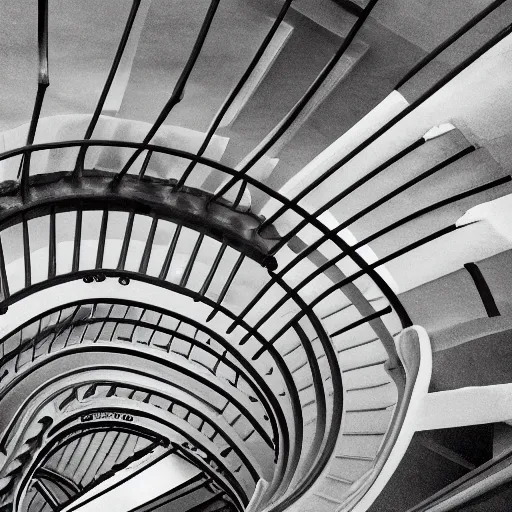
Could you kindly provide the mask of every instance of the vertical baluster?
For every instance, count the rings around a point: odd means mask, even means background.
[[[106,81],[103,88],[91,120],[84,136],[85,140],[91,139],[105,102],[113,82],[120,63],[140,5],[140,0],[133,0],[130,12],[125,25],[124,30]],[[86,146],[83,146],[80,150],[78,155],[73,173],[73,179],[76,180],[80,177],[84,168]]]
[[[97,255],[95,268],[98,269],[102,268],[103,264],[103,259],[106,240],[106,235],[108,224],[108,217],[109,213],[107,209],[103,211],[99,237]]]
[[[216,302],[220,306],[231,285],[245,257],[245,255],[241,253],[230,274]],[[211,321],[214,318],[218,311],[218,309],[214,308],[207,318],[207,322]]]
[[[156,326],[157,328],[160,324],[163,318],[163,314],[160,314],[160,316],[155,326],[155,327],[152,332],[148,341],[148,346],[150,346],[153,338],[156,331]]]
[[[200,233],[197,239],[194,247],[188,262],[184,271],[180,282],[180,286],[186,287],[189,278],[195,261],[203,240],[204,238],[204,234]]]
[[[193,70],[209,31],[219,4],[220,0],[211,0],[210,5],[202,24],[200,31],[187,61],[178,79],[169,99],[145,137],[141,147],[134,152],[123,168],[115,177],[112,182],[112,187],[116,187],[119,183],[124,175],[128,172],[130,168],[154,137],[160,127],[165,121],[173,109],[183,98],[188,80]]]
[[[58,324],[60,323],[62,315],[62,310],[60,310],[58,316],[57,321],[54,326],[54,334],[52,340],[49,344],[47,353],[50,354],[54,343],[55,342],[60,331]]]
[[[180,319],[176,328],[171,336],[168,344],[166,348],[167,352],[170,352],[171,350],[172,343],[175,337],[175,333],[178,332],[180,327],[182,323],[182,322]],[[189,359],[190,354],[193,347],[192,343],[191,345],[191,349],[190,349],[188,354],[187,354],[186,358]]]
[[[0,294],[0,300],[5,301],[10,295],[7,275],[4,255],[1,237],[0,238]]]
[[[139,273],[146,274],[150,258],[157,226],[158,222],[158,217],[154,216],[152,222],[144,250],[139,269]]]
[[[25,275],[25,288],[31,287],[31,265],[30,244],[28,227],[28,223],[24,215],[22,222],[23,238],[24,263]]]
[[[134,211],[130,211],[127,223],[124,237],[120,255],[119,260],[117,267],[118,270],[124,270],[125,265],[129,247],[133,227],[134,219],[135,214]]]
[[[50,214],[49,237],[49,248],[48,271],[48,279],[55,277],[56,273],[56,218],[55,207],[52,207]]]
[[[109,309],[107,315],[105,315],[105,318],[102,323],[102,326],[98,332],[94,340],[93,339],[93,343],[96,343],[98,341],[105,326],[110,317],[112,311],[115,305],[116,304],[112,304]]]
[[[158,279],[165,280],[170,267],[176,246],[181,232],[182,226],[179,224],[177,224],[176,229],[167,254]]]
[[[152,151],[148,151],[146,155],[140,170],[139,175],[139,181],[142,181],[144,177],[151,158],[153,153]]]
[[[227,243],[223,243],[218,252],[212,266],[202,287],[199,292],[200,297],[204,296],[209,288],[220,263],[227,247]],[[196,298],[193,300],[196,302],[200,299]]]
[[[76,218],[74,240],[74,247],[72,267],[72,272],[74,273],[78,272],[79,268],[80,258],[81,238],[82,226],[82,210],[77,208],[76,214]]]

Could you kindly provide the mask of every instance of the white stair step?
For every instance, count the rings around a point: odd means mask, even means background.
[[[363,410],[373,408],[377,408],[394,404],[396,402],[397,392],[395,387],[390,383],[389,385],[346,393],[345,404],[344,404],[347,410]]]
[[[373,458],[370,460],[361,460],[356,458],[344,457],[343,458],[335,457],[332,461],[328,472],[340,478],[346,479],[351,481],[355,481],[367,472],[374,464]]]
[[[388,354],[380,342],[379,340],[341,353],[338,356],[339,363],[343,372],[350,369],[364,365],[372,364],[380,361],[384,361],[388,359]]]
[[[351,432],[361,432],[365,431],[382,432],[386,431],[389,425],[393,415],[394,407],[392,407],[385,410],[364,412],[346,412],[345,417],[344,430]]]
[[[304,505],[303,512],[334,512],[338,508],[342,501],[332,498],[328,495],[317,493],[315,492],[308,500]]]
[[[347,493],[350,488],[351,484],[341,480],[337,480],[330,478],[326,476],[321,482],[318,488],[319,489],[315,489],[315,495],[317,492],[324,496],[328,496],[338,501],[341,501]]]
[[[339,444],[337,450],[337,455],[361,456],[374,458],[381,444],[383,436],[363,436],[365,435],[357,436],[345,436],[344,434]]]
[[[384,365],[380,364],[381,365],[371,366],[343,373],[343,378],[344,386],[348,389],[366,386],[370,386],[380,384],[389,380],[389,374],[384,370]]]

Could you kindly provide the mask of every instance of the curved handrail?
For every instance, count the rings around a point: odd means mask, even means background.
[[[283,434],[287,439],[287,430],[281,407],[275,399],[274,395],[265,381],[245,359],[220,335],[206,326],[201,325],[193,319],[185,317],[176,312],[168,311],[163,308],[148,305],[139,301],[103,299],[95,301],[85,300],[71,302],[49,310],[36,316],[0,338],[0,347],[7,340],[43,318],[71,307],[89,306],[93,307],[99,304],[124,305],[130,307],[139,307],[177,319],[207,333],[209,337],[221,345],[230,355],[234,357],[250,378],[244,377],[254,393],[262,404],[272,426],[273,437],[276,441],[276,450],[279,451],[279,437],[277,427],[276,416],[280,417],[279,426],[282,430]],[[62,320],[38,333],[35,337],[30,338],[25,343],[21,339],[21,344],[9,353],[4,352],[0,360],[0,366],[6,362],[8,358],[15,357],[16,353],[44,338],[53,332],[59,331],[64,325],[67,329],[89,324],[108,321],[120,324],[129,324],[143,327],[184,339],[184,335],[174,330],[140,321],[108,315],[100,316],[95,314],[93,318],[74,320],[74,318]],[[194,344],[200,345],[202,350],[222,358],[222,354],[217,354],[207,343],[201,343],[197,340],[190,338],[188,341]],[[236,371],[240,371],[229,359],[223,358],[223,363]]]
[[[392,454],[398,448],[399,452],[394,463],[398,464],[398,460],[402,458],[409,443],[408,433],[404,433],[403,428],[407,419],[411,417],[411,405],[416,405],[421,398],[422,393],[427,393],[430,380],[432,364],[430,350],[429,338],[425,331],[421,328],[414,326],[403,331],[397,343],[401,360],[404,370],[403,378],[404,382],[404,387],[388,431],[376,457],[376,464],[353,485],[349,494],[340,505],[340,509],[351,510],[370,490],[382,473]],[[401,446],[397,445],[400,435],[405,436]],[[413,400],[413,394],[417,396]]]
[[[87,375],[92,372],[93,373],[104,370],[112,371],[117,370],[121,373],[126,372],[123,368],[110,365],[106,365],[102,367],[93,366],[84,368],[78,368],[52,378],[43,389],[39,388],[24,400],[23,404],[19,408],[16,415],[9,427],[4,434],[4,439],[19,421],[32,400],[51,385],[71,377],[82,376],[79,382],[68,383],[61,387],[58,391],[46,396],[44,401],[38,401],[38,406],[31,413],[31,418],[36,417],[47,404],[57,400],[59,396],[63,397],[65,403],[68,397],[67,393],[75,390],[84,386],[98,385],[99,386],[108,385],[148,392],[156,396],[166,397],[165,394],[157,390],[125,382],[120,376],[116,379],[100,379]],[[232,441],[230,437],[224,434],[211,418],[192,405],[173,397],[172,401],[191,411],[200,418],[213,427],[214,431],[220,431],[228,446],[233,450],[248,469],[255,483],[257,482],[260,477],[255,467],[238,445]],[[139,370],[131,372],[139,376],[152,379],[158,382],[165,383],[164,379],[158,377]],[[24,417],[26,423],[31,422]],[[53,426],[49,433],[51,435],[53,431]],[[62,406],[58,408],[62,411]]]
[[[99,272],[106,277],[111,277],[128,278],[132,279],[140,277],[144,281],[161,286],[175,289],[176,285],[170,283],[164,282],[159,279],[140,276],[136,277],[137,273],[132,273],[125,271],[106,269],[96,269],[88,271],[76,271],[64,276],[63,275],[53,277],[44,282],[37,283],[30,286],[30,289],[25,289],[10,296],[3,304],[7,305],[37,290],[43,289],[53,285],[82,277],[86,278]],[[336,436],[337,426],[341,420],[342,406],[341,401],[337,401],[333,416],[332,423],[335,426],[330,429],[328,446],[334,445]],[[331,366],[331,370],[334,375],[338,374],[336,357],[333,352],[328,358]],[[325,334],[321,336],[321,344],[327,352],[332,352],[332,347]],[[341,394],[341,379],[335,378],[332,382],[338,396]],[[295,408],[297,418],[300,419],[300,406]],[[199,299],[197,294],[193,294],[195,300],[201,300],[206,303],[205,297]],[[254,327],[250,327],[251,336],[258,332]],[[311,351],[309,351],[308,360],[313,361],[313,356]],[[6,214],[12,219],[15,214],[11,211]],[[42,212],[40,203],[37,207],[38,215]],[[317,332],[321,326],[317,321],[315,329]],[[260,336],[260,341],[269,348],[267,343]],[[310,320],[315,321],[315,316],[310,312]],[[323,454],[322,459],[323,463],[327,461],[327,456]],[[298,457],[300,450],[295,450],[295,457]],[[246,324],[241,324],[248,333]],[[273,358],[277,353],[274,349],[272,353]],[[293,475],[290,471],[289,479]],[[217,304],[215,309],[220,309]],[[238,320],[235,314],[234,319]],[[178,287],[182,293],[182,288]],[[318,468],[316,472],[321,471]],[[297,427],[298,432],[301,430]]]
[[[288,450],[289,443],[287,440],[287,434],[286,419],[284,419],[284,426],[283,423],[283,418],[282,414],[279,409],[278,409],[280,424],[283,429],[283,444],[279,452],[282,454],[284,464],[282,466],[281,472],[285,471],[286,468],[289,467],[290,462],[286,463],[288,456]],[[298,402],[298,398],[295,398],[296,392],[293,387],[288,389],[289,395],[292,401],[292,406],[296,401],[296,405],[294,406],[294,410],[300,412],[300,403]],[[302,424],[298,421],[301,421],[301,415],[297,414],[293,419],[298,422],[296,427],[299,432]],[[296,444],[302,442],[297,437],[294,441],[294,446],[293,450],[299,453],[301,451],[297,448],[301,445]],[[281,365],[278,360],[277,365],[278,369],[281,367],[285,369],[287,374],[289,374],[289,372],[283,362]],[[123,343],[123,346],[115,348],[117,350],[124,351],[129,347],[125,347]],[[282,472],[281,475],[277,477],[277,483],[284,477]],[[293,383],[293,378],[292,380],[290,375],[289,376],[291,380],[286,381],[290,386],[290,382]],[[79,350],[78,346],[75,346],[75,348],[71,347],[74,351]],[[277,443],[279,441],[279,437],[274,437],[274,439]],[[280,357],[276,350],[275,354],[279,359]],[[229,310],[225,310],[226,314],[230,314]],[[95,347],[88,347],[92,350]],[[96,347],[95,350],[99,350],[99,347]],[[159,356],[158,359],[161,363],[161,359]],[[107,347],[103,347],[103,349],[107,350]],[[90,350],[88,349],[84,347],[84,350]],[[149,355],[146,357],[154,357]],[[116,300],[112,302],[117,302],[117,298]],[[272,398],[274,401],[275,399],[273,396]],[[221,309],[224,310],[223,306]]]
[[[244,180],[249,184],[256,187],[270,197],[279,201],[290,210],[307,219],[311,225],[321,231],[325,241],[330,240],[344,253],[351,258],[362,270],[363,274],[367,274],[377,285],[393,307],[401,319],[404,328],[413,324],[398,298],[383,278],[374,269],[384,262],[368,265],[364,258],[347,243],[317,218],[309,213],[295,201],[287,198],[251,176],[245,175]],[[140,147],[141,143],[107,140],[74,140],[61,142],[39,144],[8,151],[0,154],[0,161],[29,152],[69,147],[98,146],[123,147],[136,148]],[[145,148],[151,151],[176,156],[198,162],[225,173],[233,176],[238,172],[220,163],[180,150],[153,145],[149,145]],[[275,265],[269,257],[266,263],[270,269],[275,269]],[[9,193],[11,197],[17,188],[15,184]]]
[[[4,303],[5,306],[39,289],[43,289],[55,284],[79,278],[83,278],[93,275],[99,271],[106,277],[116,277],[134,279],[149,282],[160,286],[172,288],[171,283],[163,283],[158,279],[151,280],[146,276],[141,276],[136,273],[131,273],[127,271],[106,269],[97,269],[89,271],[76,271],[72,272],[66,276],[55,276],[43,283],[37,283],[30,286],[30,290],[25,289],[10,296]],[[337,429],[336,424],[341,422],[341,417],[342,407],[338,401],[331,424],[335,426],[330,428],[328,441],[323,450],[314,468],[309,473],[307,478],[300,482],[296,490],[290,496],[285,503],[292,502],[305,492],[311,486],[315,479],[321,472],[329,460],[330,456],[330,452],[336,443],[337,435]],[[13,209],[6,212],[3,217],[5,222],[10,221],[14,221],[20,214]],[[245,322],[240,323],[240,318],[236,315],[232,315],[234,322],[248,330]],[[24,211],[28,208],[38,208],[40,212],[41,203],[35,202],[34,206],[26,205],[21,207]],[[332,289],[337,289],[347,283],[352,281],[356,277],[352,276],[344,284],[337,283]],[[262,345],[268,351],[271,347],[271,343],[264,341]],[[258,331],[252,326],[249,331],[252,335]],[[308,315],[307,308],[302,308],[302,315]],[[356,276],[366,274],[366,270],[362,270]],[[312,310],[314,303],[318,302],[318,300],[307,306]],[[323,337],[323,344],[331,344]],[[339,239],[339,244],[343,246],[346,243]],[[300,408],[296,408],[297,413],[297,417],[299,417]],[[288,323],[286,328],[292,327],[292,323]],[[203,302],[207,302],[204,297],[200,297]],[[63,201],[69,201],[70,198],[64,198]],[[217,303],[214,308],[219,309],[219,305]],[[363,320],[370,321],[371,316]],[[336,362],[336,356],[331,360]],[[286,292],[290,295],[290,289]],[[371,268],[370,264],[365,266]],[[279,337],[278,333],[275,338]],[[194,298],[198,298],[196,294]],[[301,452],[297,451],[297,455]]]
[[[186,432],[174,424],[146,411],[124,407],[115,407],[101,408],[89,407],[67,416],[53,427],[53,437],[52,442],[47,442],[39,451],[39,452],[30,463],[29,467],[17,488],[19,490],[23,489],[31,479],[34,472],[48,457],[52,450],[59,448],[58,439],[69,435],[69,431],[74,429],[72,423],[86,411],[89,413],[108,411],[116,411],[133,415],[137,415],[141,419],[145,418],[155,421],[165,428],[176,432],[193,443],[193,441]],[[226,474],[227,480],[232,488],[236,495],[241,504],[246,505],[248,501],[246,494],[221,461],[204,447],[202,447],[210,459]],[[20,491],[18,491],[14,499],[15,507],[19,507]],[[79,425],[83,430],[83,423]]]

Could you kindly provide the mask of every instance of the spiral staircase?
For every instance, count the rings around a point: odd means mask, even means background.
[[[5,75],[0,142],[0,512],[96,511],[280,512],[507,510],[512,450],[509,358],[512,270],[510,58],[512,54],[512,2],[473,2],[464,9],[439,5],[442,27],[423,46],[414,5],[386,0],[253,0],[73,2],[38,0],[37,5],[9,0],[0,8]],[[19,78],[12,59],[24,63],[24,53],[38,58],[37,84]],[[53,56],[67,88],[55,89],[50,77]],[[380,58],[386,61],[387,77],[372,76]],[[388,87],[386,80],[398,73],[402,78]],[[390,53],[386,41],[404,50]],[[32,94],[28,117],[25,92]]]

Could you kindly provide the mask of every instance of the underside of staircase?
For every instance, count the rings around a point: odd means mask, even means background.
[[[512,440],[509,416],[512,247],[509,96],[512,17],[511,1],[472,2],[465,13],[440,6],[439,35],[423,7],[380,0],[241,0],[82,2],[37,1],[37,8],[5,0],[6,39],[38,55],[36,91],[16,76],[24,70],[6,59],[0,139],[0,512],[171,512],[415,512],[431,510],[506,510]]]

